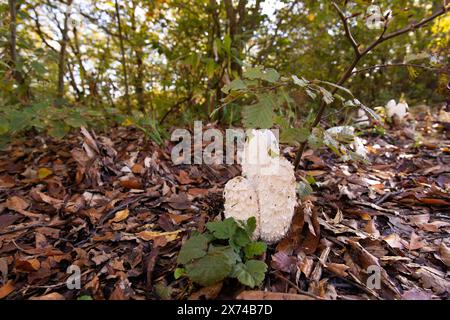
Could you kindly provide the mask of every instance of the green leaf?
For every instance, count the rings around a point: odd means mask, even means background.
[[[79,297],[78,296],[77,300],[92,300],[94,299],[90,296],[88,295],[84,295]]]
[[[243,108],[243,123],[246,128],[261,128],[263,129],[272,127],[274,120],[274,103],[273,96],[267,94],[263,94],[258,96],[258,102],[254,104]]]
[[[31,67],[35,70],[37,74],[41,76],[46,74],[48,72],[45,66],[39,62],[37,61],[32,61],[31,63]]]
[[[28,113],[15,110],[12,110],[9,115],[10,125],[10,129],[14,132],[18,132],[24,130],[29,124],[31,120],[31,118],[29,114]]]
[[[235,233],[238,227],[236,221],[232,218],[228,218],[222,221],[210,222],[206,224],[207,229],[218,239],[231,239]]]
[[[79,128],[83,126],[85,127],[87,126],[87,122],[85,120],[80,114],[74,113],[75,114],[71,114],[68,118],[64,119],[64,122],[68,125],[73,128]]]
[[[223,43],[223,47],[225,51],[228,55],[231,55],[231,38],[228,34],[224,36]]]
[[[3,114],[2,117],[0,119],[0,135],[4,134],[8,132],[10,128],[9,121],[7,121],[4,117],[3,119]]]
[[[313,192],[313,190],[309,183],[306,181],[300,181],[298,184],[297,189],[297,193],[300,199],[302,199],[309,195]]]
[[[247,244],[244,249],[245,257],[248,259],[250,259],[256,256],[262,255],[266,250],[267,249],[267,245],[263,242],[252,242],[248,244]]]
[[[283,143],[290,144],[290,145],[303,142],[307,140],[309,136],[310,132],[309,132],[308,128],[285,128],[281,130],[280,137],[280,142]]]
[[[221,251],[215,251],[209,253],[205,256],[190,263],[186,265],[186,273],[191,280],[204,286],[209,286],[221,281],[227,277],[230,273],[232,269],[232,264],[228,255]]]
[[[278,72],[274,69],[268,69],[263,72],[263,76],[260,78],[267,81],[271,83],[277,82],[279,80],[280,76]]]
[[[251,242],[251,238],[246,230],[239,228],[238,228],[230,240],[230,245],[231,245],[238,250],[242,247],[246,246],[247,244]]]
[[[250,217],[249,219],[248,217],[245,228],[248,233],[249,236],[251,237],[256,229],[256,218],[254,217]]]
[[[186,274],[186,270],[183,268],[176,268],[174,272],[174,278],[177,279],[178,279]]]
[[[208,238],[204,235],[198,235],[192,237],[185,242],[182,247],[178,255],[177,259],[177,263],[181,264],[185,264],[195,259],[200,258],[206,255],[208,253],[206,252],[208,245]]]
[[[68,129],[63,122],[58,121],[54,120],[56,121],[51,121],[49,131],[48,129],[48,134],[53,137],[59,139],[63,138],[67,133],[69,131]]]
[[[232,82],[226,85],[222,88],[222,91],[227,94],[231,91],[245,90],[247,87],[245,83],[240,79],[239,78],[232,81]]]
[[[236,278],[243,284],[248,286],[252,288],[261,284],[265,277],[265,273],[267,270],[267,266],[264,262],[256,260],[248,260],[245,264],[241,263],[237,264],[233,269],[232,276]]]
[[[216,246],[210,245],[208,253],[216,253],[218,252],[226,256],[230,265],[234,265],[237,261],[241,261],[241,259],[239,255],[235,252],[231,246]]]
[[[249,79],[253,80],[256,79],[262,79],[262,78],[264,75],[262,71],[262,68],[260,67],[252,68],[254,67],[248,67],[243,73],[243,77]]]

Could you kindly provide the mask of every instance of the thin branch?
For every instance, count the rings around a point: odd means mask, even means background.
[[[380,68],[403,67],[409,67],[425,69],[435,71],[441,72],[445,72],[438,68],[429,67],[429,66],[415,64],[401,63],[394,63],[392,64],[375,65],[373,66],[367,67],[353,71],[352,75],[364,72],[369,71]]]
[[[344,14],[338,5],[334,2],[333,1],[333,5],[337,11],[340,18],[343,24],[346,36],[350,42],[355,52],[356,57],[361,55],[359,48],[359,45],[353,35],[350,29],[350,27],[348,23],[348,19]]]

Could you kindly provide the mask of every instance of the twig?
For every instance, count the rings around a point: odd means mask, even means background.
[[[373,70],[379,68],[401,67],[410,67],[419,68],[436,71],[441,71],[441,69],[437,68],[430,67],[428,66],[415,64],[401,63],[396,63],[392,64],[376,65],[356,70],[352,72],[352,75],[359,73],[360,73]]]
[[[359,50],[359,45],[351,32],[350,27],[347,21],[349,19],[344,14],[337,4],[333,1],[333,5],[337,11],[339,16],[343,23],[344,27],[345,33],[351,44],[355,52],[356,57],[357,56],[361,55],[361,54]]]
[[[318,300],[326,300],[324,299],[306,291],[300,289],[295,283],[283,276],[277,272],[273,272],[272,275],[273,273],[276,277],[285,281],[297,290],[298,293],[301,294],[311,297]]]

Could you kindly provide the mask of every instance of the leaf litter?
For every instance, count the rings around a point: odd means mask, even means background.
[[[262,285],[252,290],[231,279],[203,287],[192,284],[186,277],[174,277],[180,247],[192,232],[205,230],[207,223],[223,218],[223,188],[226,182],[241,173],[239,165],[172,165],[170,156],[171,144],[161,147],[145,140],[142,134],[130,128],[112,128],[107,137],[84,129],[63,141],[41,136],[30,136],[14,142],[0,154],[0,299],[119,299],[214,299],[218,298],[306,300],[315,299],[450,299],[449,267],[450,263],[450,158],[449,139],[420,120],[415,130],[420,130],[426,141],[418,146],[405,129],[391,129],[384,136],[365,134],[371,164],[344,163],[326,149],[308,150],[302,160],[302,168],[296,171],[298,181],[314,176],[313,193],[300,200],[288,235],[276,245],[269,246],[264,258],[269,267]],[[72,290],[67,288],[68,268],[72,264],[80,268],[81,288]],[[379,288],[370,285],[371,269],[374,265],[380,271]],[[294,153],[292,148],[284,148],[285,156],[292,160]]]

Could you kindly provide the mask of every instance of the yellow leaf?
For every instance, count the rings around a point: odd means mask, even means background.
[[[109,221],[113,222],[120,222],[124,220],[128,217],[129,213],[129,211],[128,209],[124,209],[124,210],[119,211],[116,213],[114,218]]]
[[[312,22],[313,21],[315,20],[315,16],[312,12],[311,14],[309,14],[307,18],[308,18],[308,20]]]
[[[124,126],[128,126],[133,125],[133,121],[129,118],[127,118],[123,121],[122,125]]]
[[[144,240],[148,241],[153,240],[158,237],[163,237],[165,238],[167,242],[173,241],[178,237],[178,233],[182,231],[183,230],[175,230],[177,231],[165,232],[145,231],[140,232],[136,234],[139,237]]]
[[[47,168],[39,168],[38,171],[38,178],[40,179],[44,179],[49,176],[53,174],[52,170],[51,170]]]

